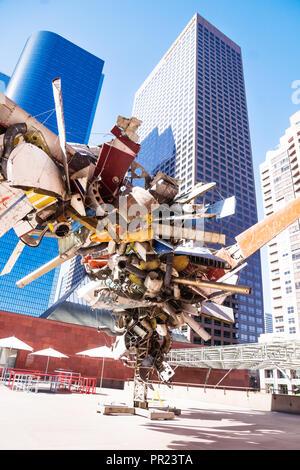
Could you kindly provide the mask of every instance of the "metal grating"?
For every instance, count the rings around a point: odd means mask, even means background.
[[[270,343],[256,343],[209,347],[178,349],[171,350],[167,357],[171,366],[178,366],[219,369],[249,369],[253,370],[262,369],[273,369],[274,367],[288,369],[300,369],[300,340],[277,340]]]

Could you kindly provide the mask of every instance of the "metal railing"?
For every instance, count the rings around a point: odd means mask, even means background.
[[[46,374],[39,371],[9,368],[8,367],[2,369],[0,377],[0,382],[12,390],[31,391],[37,392],[41,390],[48,390],[55,393],[59,390],[67,390],[70,392],[74,391],[86,394],[96,394],[96,385],[97,379],[94,377],[83,377],[79,375],[75,377],[76,373],[68,376],[60,374]]]
[[[214,390],[233,391],[239,391],[249,393],[261,393],[283,395],[300,395],[300,393],[296,391],[289,391],[289,393],[284,392],[278,388],[276,389],[272,389],[268,387],[264,388],[254,387],[242,387],[231,385],[206,384],[200,383],[202,384],[183,382],[179,382],[163,383],[160,381],[152,380],[147,383],[157,385],[159,389],[162,386],[169,387],[172,391],[176,386],[186,388],[187,392],[190,389],[196,388],[201,389],[205,392],[206,389]],[[129,384],[133,382],[133,378],[125,380]]]

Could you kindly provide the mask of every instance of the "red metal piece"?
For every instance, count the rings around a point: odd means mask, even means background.
[[[134,142],[129,139],[126,135],[122,134],[122,133],[121,129],[117,126],[115,126],[111,129],[111,133],[114,135],[136,155],[139,151],[141,147],[141,145]]]
[[[96,259],[92,259],[88,261],[89,266],[94,269],[95,268],[101,268],[107,265],[108,261],[106,260]]]
[[[110,199],[116,197],[118,189],[135,157],[112,146],[104,143],[101,149],[96,165],[96,166],[93,178],[101,177],[99,184],[99,190],[101,195],[104,200]]]
[[[210,268],[207,273],[207,279],[211,281],[215,281],[219,279],[223,276],[225,275],[226,271],[223,269],[214,268]]]

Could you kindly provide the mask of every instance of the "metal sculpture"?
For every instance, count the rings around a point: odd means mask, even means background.
[[[190,190],[184,193],[180,192],[180,181],[161,172],[151,176],[136,161],[140,146],[136,132],[141,122],[134,117],[127,119],[120,116],[111,132],[113,137],[110,142],[94,147],[66,143],[60,78],[52,82],[60,138],[6,97],[0,93],[0,237],[12,228],[20,239],[1,274],[8,274],[25,245],[37,247],[45,235],[58,239],[59,256],[19,281],[17,285],[21,288],[74,256],[80,255],[91,282],[78,290],[78,295],[87,301],[91,308],[106,308],[118,319],[114,329],[102,328],[103,332],[117,338],[111,349],[115,359],[121,359],[125,365],[134,368],[134,407],[147,408],[147,386],[150,374],[154,371],[162,382],[170,382],[174,372],[165,358],[172,347],[172,331],[187,325],[205,341],[211,337],[194,319],[201,314],[230,323],[234,322],[233,310],[223,304],[226,298],[235,293],[250,294],[250,287],[238,285],[239,272],[246,266],[245,260],[300,217],[300,198],[291,201],[284,208],[237,236],[235,245],[227,247],[224,234],[205,230],[205,221],[229,216],[235,213],[235,196],[209,204],[200,201],[201,197],[215,186],[215,182],[199,182]],[[81,224],[75,231],[74,222]]]

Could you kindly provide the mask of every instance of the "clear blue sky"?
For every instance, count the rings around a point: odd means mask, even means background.
[[[299,45],[300,0],[132,0],[128,1],[118,0],[110,1],[94,0],[0,0],[0,27],[2,42],[0,50],[0,72],[11,74],[26,41],[30,34],[38,30],[51,30],[100,57],[105,61],[104,71],[105,77],[93,128],[92,143],[101,143],[102,139],[96,133],[106,133],[111,129],[118,115],[130,116],[135,92],[192,17],[197,12],[237,43],[242,50],[255,174],[259,214],[259,218],[263,217],[260,191],[258,165],[264,160],[266,151],[275,147],[284,131],[289,125],[289,116],[298,110],[300,106],[292,103],[292,82],[300,79]]]

